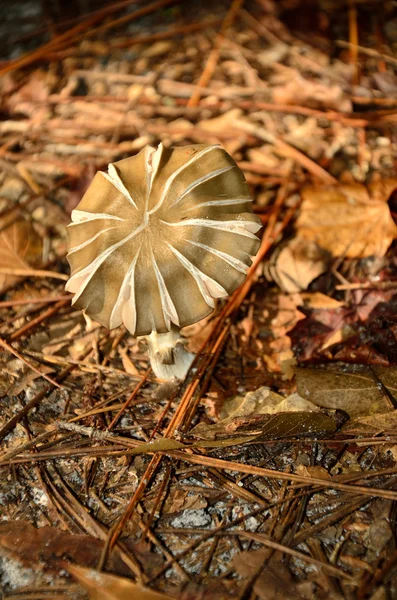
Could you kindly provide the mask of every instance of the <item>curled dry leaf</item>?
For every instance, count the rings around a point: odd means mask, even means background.
[[[392,218],[387,202],[390,195],[397,187],[397,178],[370,185],[368,188],[360,184],[348,184],[337,186],[321,186],[305,188],[302,193],[303,200],[300,214],[297,221],[297,236],[306,240],[314,242],[333,255],[354,258],[363,258],[371,256],[383,256],[386,252],[392,241],[397,235],[397,228]]]
[[[247,416],[255,414],[272,414],[290,412],[317,411],[320,409],[312,403],[302,398],[296,393],[292,394],[286,398],[272,391],[269,387],[264,386],[254,391],[249,392],[243,397],[239,396],[225,401],[220,415],[224,419],[240,416]]]
[[[37,266],[41,263],[42,249],[42,241],[30,222],[23,219],[19,219],[4,229],[0,233],[0,291],[4,288],[16,283],[20,278],[15,275],[1,273],[1,269],[26,269],[33,266]]]
[[[78,582],[88,593],[90,600],[172,600],[171,596],[150,590],[149,588],[139,585],[128,579],[90,569],[83,568],[75,565],[68,565],[67,570],[75,577]]]
[[[311,282],[327,270],[331,258],[329,253],[323,249],[314,241],[304,239],[296,237],[287,244],[279,247],[274,252],[266,269],[268,277],[274,280],[283,292],[292,293],[306,290]]]

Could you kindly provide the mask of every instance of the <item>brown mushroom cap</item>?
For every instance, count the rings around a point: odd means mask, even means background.
[[[72,273],[66,289],[75,294],[72,304],[82,309],[94,320],[111,329],[123,323],[132,334],[140,336],[169,331],[172,323],[181,327],[197,322],[213,311],[215,298],[229,295],[241,284],[259,246],[256,234],[262,225],[252,212],[250,195],[244,176],[231,157],[220,146],[196,145],[166,149],[161,143],[157,150],[147,146],[138,155],[110,164],[108,174],[98,172],[78,206],[72,213],[72,224],[68,226],[69,242],[68,258]]]

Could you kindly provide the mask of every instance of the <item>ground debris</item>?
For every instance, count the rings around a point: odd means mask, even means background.
[[[385,0],[376,15],[373,0],[348,1],[252,0],[217,3],[167,0],[133,3],[77,2],[55,6],[33,0],[21,19],[19,3],[8,7],[0,37],[3,54],[0,66],[0,398],[0,581],[6,597],[70,600],[87,598],[82,579],[91,584],[91,597],[120,597],[122,588],[135,597],[216,600],[239,598],[321,598],[379,600],[397,595],[395,570],[397,477],[396,402],[397,327],[396,322],[396,85],[394,52],[397,40],[393,2]],[[221,144],[233,157],[246,177],[264,231],[259,257],[243,286],[229,300],[219,300],[211,316],[183,330],[189,350],[199,355],[186,382],[160,382],[150,370],[144,342],[130,337],[122,327],[110,331],[87,319],[71,306],[63,284],[68,277],[66,224],[97,170],[159,142],[169,145]]]

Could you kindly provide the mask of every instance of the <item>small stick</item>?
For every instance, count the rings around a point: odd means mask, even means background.
[[[365,55],[376,58],[381,58],[390,63],[397,66],[397,59],[387,54],[381,53],[376,50],[371,49],[357,44],[354,44],[358,52]],[[345,48],[349,48],[352,46],[352,42],[347,42],[343,40],[337,40],[336,43],[337,46]]]
[[[293,159],[306,169],[313,175],[323,180],[324,183],[330,185],[334,185],[339,182],[328,172],[299,150],[287,143],[283,140],[275,136],[264,128],[252,123],[240,120],[236,123],[236,127],[268,143],[273,144],[277,150]]]
[[[69,299],[65,300],[61,300],[53,306],[49,308],[41,314],[35,318],[29,321],[19,329],[13,332],[10,336],[10,340],[14,340],[17,339],[48,318],[53,315],[57,313],[61,308],[69,303]]]
[[[349,0],[349,10],[348,14],[349,24],[349,36],[350,40],[349,51],[349,59],[354,68],[354,84],[358,84],[359,80],[358,61],[358,36],[357,13],[357,9],[354,2],[351,0]]]
[[[72,298],[72,295],[62,295],[58,296],[50,296],[33,298],[29,298],[21,300],[13,300],[0,302],[0,308],[6,308],[23,305],[32,304],[45,304],[64,300],[68,300]]]
[[[233,22],[238,12],[242,5],[243,0],[233,0],[229,10],[225,18],[218,34],[215,39],[214,47],[211,51],[204,69],[200,77],[195,90],[192,95],[188,103],[187,107],[194,107],[198,105],[200,100],[201,94],[200,88],[207,86],[215,70],[219,57],[220,49],[223,43],[223,39],[226,31]]]
[[[182,35],[193,32],[198,31],[207,27],[214,27],[219,25],[222,21],[222,20],[218,18],[208,19],[200,22],[174,27],[167,30],[152,34],[139,36],[118,42],[111,43],[111,49],[122,48],[127,48],[133,45],[153,42],[155,41],[168,39],[178,35]]]

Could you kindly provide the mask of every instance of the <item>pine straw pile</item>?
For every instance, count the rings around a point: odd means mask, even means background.
[[[397,547],[396,330],[395,178],[397,83],[396,75],[397,19],[391,2],[325,0],[311,3],[268,0],[194,3],[162,0],[152,3],[127,1],[90,7],[91,12],[80,16],[39,14],[43,27],[37,28],[37,14],[46,5],[31,3],[23,21],[26,33],[13,41],[18,2],[8,30],[0,32],[10,53],[0,65],[0,320],[0,440],[0,582],[5,598],[66,600],[77,598],[201,598],[205,599],[346,598],[381,600],[397,595]],[[185,330],[189,346],[198,358],[185,383],[160,382],[151,374],[145,346],[119,328],[109,332],[73,309],[63,286],[68,277],[65,226],[97,169],[161,141],[165,144],[221,143],[240,165],[253,192],[254,208],[264,224],[261,249],[245,283],[206,320]],[[35,14],[36,27],[30,27],[28,14]]]

